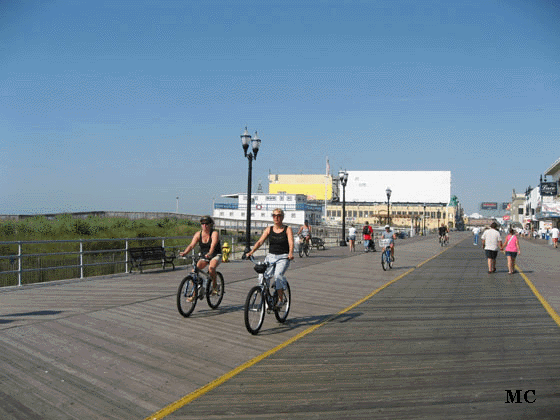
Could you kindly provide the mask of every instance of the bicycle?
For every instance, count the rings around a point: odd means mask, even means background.
[[[391,250],[390,246],[391,240],[389,239],[380,239],[380,247],[382,251],[381,260],[381,264],[384,271],[385,271],[389,268],[393,269],[392,268],[393,266],[393,262],[391,254]]]
[[[447,235],[440,235],[439,240],[440,244],[442,247],[448,245],[449,241]]]
[[[310,247],[309,243],[307,242],[303,236],[300,236],[300,241],[299,250],[298,250],[300,258],[302,258],[304,254],[305,255],[308,257],[309,257]]]
[[[182,280],[178,289],[177,296],[177,307],[180,314],[184,317],[188,317],[194,310],[199,299],[201,300],[205,297],[210,308],[217,309],[223,299],[224,291],[224,280],[223,276],[220,272],[216,271],[216,289],[214,289],[209,273],[198,268],[196,263],[200,260],[209,261],[208,259],[203,258],[200,254],[192,258],[193,271]]]
[[[270,313],[274,312],[275,317],[278,322],[283,323],[286,321],[291,305],[291,295],[289,283],[286,280],[286,287],[284,290],[284,298],[282,303],[278,306],[278,292],[275,288],[275,284],[270,285],[270,281],[273,277],[274,268],[277,263],[269,263],[262,261],[256,261],[252,256],[248,258],[254,265],[254,270],[258,273],[259,285],[252,287],[247,296],[244,307],[244,319],[246,328],[251,334],[256,335],[262,327],[266,312]]]

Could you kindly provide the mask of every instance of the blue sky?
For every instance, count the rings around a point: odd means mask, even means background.
[[[520,192],[538,183],[539,176],[560,156],[560,3],[553,1],[477,0],[467,1],[329,1],[117,1],[28,1],[0,3],[0,214],[33,214],[47,212],[102,210],[143,211],[175,211],[177,195],[181,213],[209,213],[222,194],[246,191],[248,162],[243,156],[240,137],[246,124],[252,134],[257,129],[263,143],[253,167],[254,189],[259,181],[266,187],[268,173],[324,173],[326,155],[333,170],[451,170],[453,192],[469,214],[483,201],[509,201],[513,188]]]

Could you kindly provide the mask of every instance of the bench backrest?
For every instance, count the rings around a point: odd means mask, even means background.
[[[131,248],[128,250],[132,258],[137,259],[159,259],[165,257],[165,251],[163,247],[144,247],[142,248]]]

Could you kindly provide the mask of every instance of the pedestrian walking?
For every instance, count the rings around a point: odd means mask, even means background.
[[[354,225],[355,224],[352,224],[348,232],[348,240],[349,244],[350,252],[355,252],[355,251],[356,229]]]
[[[492,222],[489,229],[485,230],[481,237],[482,241],[482,245],[486,255],[488,264],[488,273],[490,274],[496,272],[496,259],[499,251],[502,247],[502,241],[498,230],[498,226],[496,222]]]
[[[478,227],[474,227],[472,231],[474,236],[474,238],[473,245],[478,246],[479,237],[480,233],[480,228]]]
[[[509,274],[514,274],[515,270],[515,263],[517,256],[521,254],[520,244],[519,243],[518,238],[514,229],[510,227],[509,233],[505,240],[505,245],[501,248],[505,253],[507,258],[508,266],[508,270]]]
[[[557,248],[558,246],[558,242],[560,234],[560,231],[556,225],[555,227],[551,229],[551,235],[553,243],[554,248]]]
[[[370,226],[368,221],[365,221],[365,224],[362,231],[364,243],[364,252],[368,252],[369,250],[370,241],[374,238],[372,238],[373,230],[371,226]]]

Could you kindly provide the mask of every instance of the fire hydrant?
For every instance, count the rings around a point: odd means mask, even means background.
[[[229,262],[229,257],[231,252],[231,248],[229,246],[228,242],[224,242],[222,249],[222,258],[223,262]]]

